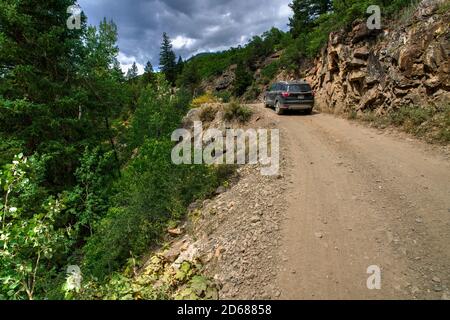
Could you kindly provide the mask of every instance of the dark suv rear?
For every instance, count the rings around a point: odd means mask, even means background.
[[[308,114],[312,113],[314,106],[314,94],[309,84],[304,81],[294,81],[290,82],[279,82],[275,83],[271,86],[270,91],[267,91],[264,97],[264,102],[266,107],[275,107],[277,114],[281,114],[287,110],[305,110]]]

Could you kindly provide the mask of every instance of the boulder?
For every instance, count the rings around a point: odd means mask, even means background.
[[[428,48],[424,56],[424,60],[423,60],[425,65],[430,71],[435,72],[438,70],[440,65],[445,61],[446,61],[446,57],[444,56],[446,53],[445,47],[440,44],[433,44],[428,47]],[[447,57],[448,59],[448,54]]]
[[[347,63],[348,68],[352,69],[355,68],[359,68],[367,66],[367,62],[364,60],[356,58],[355,58],[348,62]]]
[[[355,49],[355,50],[353,54],[354,57],[359,59],[363,59],[366,60],[369,56],[370,53],[368,48],[369,47],[365,46]]]
[[[415,78],[419,78],[425,75],[424,65],[422,64],[414,64],[412,67],[411,72],[411,76]]]
[[[234,81],[236,76],[235,73],[237,66],[238,65],[231,65],[229,68],[224,71],[222,75],[215,80],[214,84],[214,88],[216,91],[220,91],[229,90],[231,87]]]
[[[352,43],[355,44],[360,42],[365,39],[372,37],[374,37],[381,31],[379,30],[372,30],[367,27],[367,23],[365,21],[363,22],[356,22],[354,25],[352,32],[353,37],[352,38]]]
[[[379,88],[374,88],[370,90],[362,97],[361,102],[357,109],[358,110],[373,109],[373,107],[377,104],[381,103],[382,97],[383,97],[381,93],[378,89]]]
[[[363,71],[359,70],[358,70],[350,73],[349,78],[348,78],[350,82],[360,81],[364,79],[367,75],[367,73]]]
[[[168,229],[168,231],[169,235],[173,237],[177,237],[183,234],[183,230],[180,228],[175,228],[173,229]]]
[[[424,84],[427,88],[433,89],[438,87],[441,83],[440,78],[437,76],[433,76],[425,81]]]
[[[173,269],[178,271],[183,263],[184,262],[193,262],[197,259],[199,258],[199,251],[197,247],[197,242],[193,244],[189,245],[187,249],[181,253],[172,265]]]
[[[215,194],[218,195],[222,194],[226,192],[226,188],[224,186],[220,186],[216,189]]]
[[[409,46],[406,46],[401,49],[399,53],[399,57],[398,61],[399,67],[401,71],[405,71],[406,74],[410,73],[413,65],[418,59],[422,54],[422,51],[418,45],[413,45]]]

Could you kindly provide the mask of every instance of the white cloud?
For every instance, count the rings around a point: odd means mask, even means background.
[[[286,4],[281,5],[278,12],[278,16],[281,18],[288,18],[292,16],[293,14],[292,9],[288,6],[290,5],[286,3]]]
[[[178,36],[172,40],[172,44],[174,49],[177,50],[185,48],[186,49],[190,49],[195,45],[196,41],[197,40],[193,39],[179,35],[180,36]]]
[[[137,62],[135,57],[125,55],[124,53],[120,52],[118,56],[118,60],[120,63],[122,71],[126,74],[130,67],[132,67],[132,66],[135,61],[138,68],[138,74],[140,75],[144,73],[144,66],[138,62]]]

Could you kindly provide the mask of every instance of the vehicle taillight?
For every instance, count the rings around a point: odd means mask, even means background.
[[[285,98],[290,96],[290,93],[288,92],[283,92],[282,94],[283,98],[284,96]]]
[[[315,97],[315,91],[312,91],[312,96]]]

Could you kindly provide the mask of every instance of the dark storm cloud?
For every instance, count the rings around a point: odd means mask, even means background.
[[[185,59],[197,53],[221,50],[247,42],[252,36],[260,34],[274,26],[285,30],[288,22],[288,17],[291,13],[288,5],[292,0],[127,0],[78,0],[89,19],[89,24],[98,24],[103,17],[114,20],[119,29],[119,46],[121,51],[120,58],[123,65],[129,65],[135,60],[142,65],[149,59],[155,67],[159,61],[159,49],[162,33],[167,32],[171,38],[177,55],[181,55]]]

